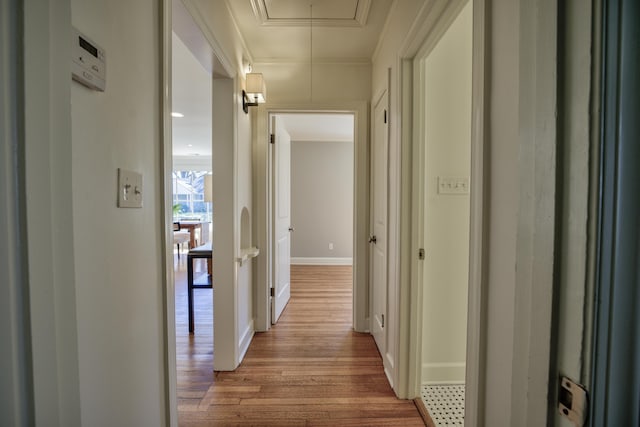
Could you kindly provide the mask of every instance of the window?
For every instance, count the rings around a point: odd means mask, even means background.
[[[173,171],[173,217],[177,220],[193,219],[205,222],[211,222],[212,216],[212,207],[210,203],[204,201],[204,176],[211,172],[205,171]]]

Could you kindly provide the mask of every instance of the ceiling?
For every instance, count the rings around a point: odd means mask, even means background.
[[[172,135],[173,155],[182,156],[211,156],[211,78],[209,74],[174,32],[172,39],[172,111],[181,113],[185,117],[177,118],[172,118]]]
[[[312,54],[314,60],[341,60],[350,61],[357,60],[370,61],[382,32],[392,1],[388,0],[226,0],[254,62],[291,61],[308,61]]]
[[[361,61],[370,62],[383,29],[392,1],[388,0],[224,0],[232,14],[245,43],[248,54],[254,63],[267,62],[308,62],[313,55],[313,61]],[[179,156],[211,156],[211,90],[209,73],[174,33],[173,38],[173,110],[182,113],[186,117],[173,119],[173,153]],[[353,141],[353,117],[346,115],[324,114],[309,114],[305,115],[285,115],[284,121],[293,141]]]

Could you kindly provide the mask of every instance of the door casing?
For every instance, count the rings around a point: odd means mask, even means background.
[[[257,109],[254,125],[254,197],[253,204],[258,226],[255,238],[258,247],[273,247],[272,216],[272,193],[273,189],[272,174],[273,161],[269,147],[269,124],[271,115],[290,113],[323,113],[354,114],[354,166],[353,289],[353,328],[359,332],[369,331],[368,253],[369,213],[369,200],[368,129],[368,104],[364,102],[343,102],[345,103],[291,104],[268,104]],[[254,324],[257,331],[266,331],[271,327],[270,308],[270,290],[273,273],[273,259],[270,251],[263,257],[258,257],[254,282],[255,290]]]

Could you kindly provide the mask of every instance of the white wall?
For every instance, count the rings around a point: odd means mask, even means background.
[[[293,141],[291,148],[291,222],[295,229],[292,238],[291,258],[293,263],[350,263],[353,250],[353,142],[317,141]],[[333,244],[333,249],[329,249],[329,243]]]
[[[255,223],[256,243],[259,247],[269,247],[268,229],[269,189],[269,175],[268,112],[318,111],[354,113],[356,117],[354,185],[354,209],[356,213],[355,238],[353,250],[355,283],[354,288],[354,328],[358,331],[368,330],[368,246],[367,239],[369,232],[368,142],[369,120],[367,109],[371,99],[371,64],[366,61],[355,61],[338,62],[314,57],[313,68],[313,98],[309,84],[310,69],[307,62],[274,61],[253,63],[253,71],[263,73],[267,87],[267,104],[257,109],[258,117],[254,145],[255,199],[256,203],[254,207],[259,214]],[[257,262],[256,282],[261,287],[268,286],[271,274],[268,258]],[[265,320],[268,292],[258,295],[258,318]],[[257,328],[264,330],[271,325],[263,320]]]
[[[519,6],[517,2],[503,1],[493,9],[491,15],[492,25],[490,37],[490,48],[495,54],[491,60],[491,95],[494,100],[489,109],[491,133],[490,158],[491,170],[487,171],[490,184],[489,206],[501,207],[492,211],[488,220],[491,233],[487,238],[487,250],[490,256],[488,284],[491,295],[487,304],[487,327],[486,336],[487,344],[485,373],[486,379],[485,388],[481,391],[485,396],[485,425],[510,425],[510,411],[505,411],[505,403],[511,402],[511,371],[504,366],[511,366],[513,359],[513,348],[511,344],[514,331],[515,266],[518,187],[517,156],[518,116],[519,93],[518,86],[518,54]]]
[[[554,2],[538,0],[515,3],[510,1],[491,2],[488,11],[488,22],[492,23],[487,33],[489,82],[487,88],[488,110],[487,133],[485,141],[487,162],[490,167],[485,178],[487,219],[483,293],[486,297],[486,353],[483,357],[485,381],[484,389],[478,392],[484,399],[484,425],[543,425],[547,421],[553,298],[555,243],[556,182],[557,119],[557,10]]]
[[[263,72],[267,86],[268,104],[299,103],[317,103],[341,101],[366,100],[370,98],[371,82],[371,64],[367,62],[348,62],[340,63],[332,62],[324,63],[320,60],[314,60],[313,69],[313,93],[310,89],[310,71],[308,63],[287,62],[265,63],[257,62],[253,64],[255,72]]]
[[[108,2],[72,1],[72,24],[106,50],[107,70],[106,92],[102,93],[90,90],[76,83],[71,83],[72,138],[73,208],[80,386],[83,425],[161,425],[166,422],[164,361],[165,341],[163,326],[163,253],[161,245],[162,195],[160,158],[161,140],[159,115],[160,59],[159,2],[149,0],[130,2],[119,0]],[[116,180],[118,167],[140,172],[143,176],[143,207],[139,209],[120,209],[116,207]]]
[[[428,56],[424,63],[426,78],[425,139],[425,234],[424,239],[426,253],[423,298],[422,383],[440,383],[463,382],[465,378],[469,239],[469,194],[439,194],[438,177],[470,177],[471,111],[471,70],[472,4],[468,3]]]
[[[20,280],[24,290],[28,290],[28,328],[30,332],[31,369],[33,384],[33,398],[28,404],[36,425],[66,426],[80,424],[80,393],[78,369],[78,341],[76,315],[76,280],[74,274],[74,234],[72,204],[72,154],[70,109],[69,42],[71,35],[71,7],[69,2],[60,0],[54,7],[47,2],[20,2],[24,15],[24,41],[17,46],[24,55],[24,147],[24,186],[19,188],[26,211],[25,226],[26,240],[20,242],[28,252],[26,258],[21,252],[18,261],[28,268],[28,275]]]

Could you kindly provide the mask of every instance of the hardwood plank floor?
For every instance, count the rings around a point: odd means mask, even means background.
[[[178,370],[179,426],[424,426],[423,421],[413,402],[396,398],[385,377],[380,356],[371,335],[352,332],[352,300],[351,267],[291,266],[291,299],[280,320],[268,333],[257,333],[241,366],[233,372],[212,372],[212,337],[211,290],[196,290],[196,335],[188,336],[186,318],[186,283],[180,270],[185,268],[183,255],[176,276],[176,311]]]

